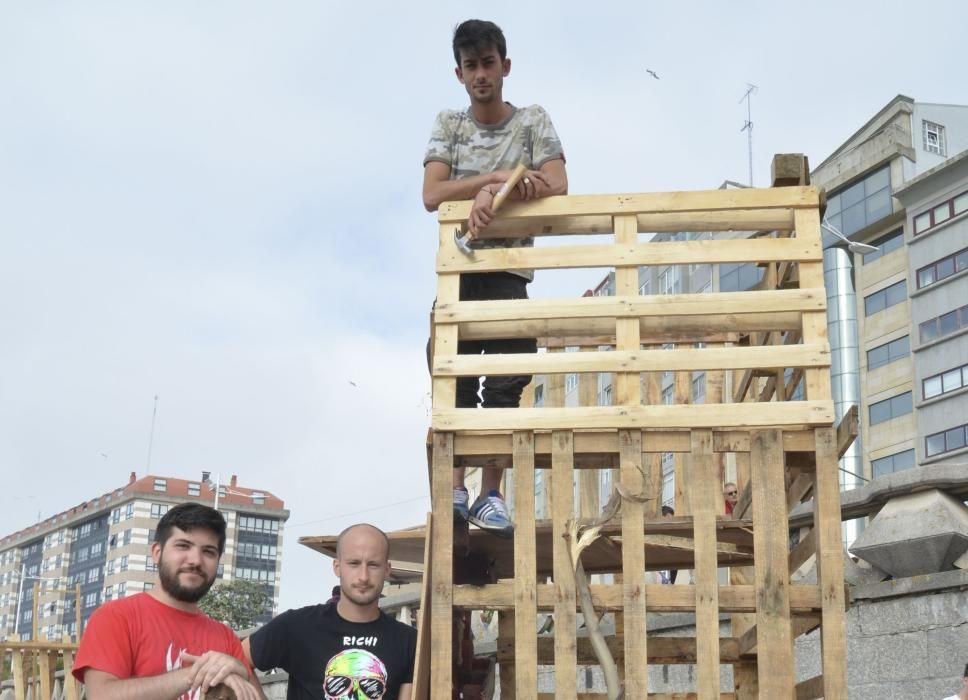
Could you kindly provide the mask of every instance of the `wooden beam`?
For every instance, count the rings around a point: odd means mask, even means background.
[[[517,667],[515,677],[516,697],[525,698],[537,687],[537,640],[535,634],[537,623],[535,504],[535,482],[533,433],[520,431],[513,434],[514,450],[514,504],[516,525],[514,535],[515,578],[514,583],[515,610],[514,645]]]
[[[816,542],[816,529],[811,529],[794,548],[789,554],[788,569],[792,575],[812,557],[816,554],[817,543]]]
[[[689,458],[689,483],[693,492],[691,502],[694,520],[696,592],[697,680],[697,690],[700,698],[713,698],[718,696],[720,684],[719,592],[716,549],[716,518],[723,511],[718,475],[715,471],[712,456],[712,436],[710,431],[692,431],[692,452]]]
[[[642,350],[600,352],[596,351],[563,353],[458,355],[434,358],[433,376],[473,376],[573,373],[694,371],[754,368],[759,369],[780,369],[788,367],[830,367],[830,351],[827,345],[797,345],[741,348],[723,348],[660,350]],[[638,332],[638,325],[633,318],[631,324]]]
[[[432,601],[433,560],[431,547],[426,547],[424,555],[424,569],[421,581],[421,599],[422,603],[419,609],[419,617],[413,678],[413,697],[424,698],[429,697],[430,688],[431,638],[433,624],[431,615]],[[433,520],[432,513],[428,513],[426,519],[426,536],[429,541],[433,534]],[[67,673],[65,659],[65,679]]]
[[[648,663],[676,665],[695,664],[697,657],[697,637],[662,637],[656,636],[649,639],[648,656]],[[725,664],[740,661],[739,640],[729,637],[720,638],[720,662]],[[580,637],[577,642],[578,665],[599,665],[588,637]],[[553,665],[553,637],[542,637],[537,640],[537,665]],[[521,659],[517,657],[512,643],[499,640],[497,646],[497,663],[515,663],[520,667]],[[610,652],[618,664],[624,662],[624,637],[610,634],[605,640]],[[642,659],[637,657],[636,662],[641,663]]]
[[[494,321],[523,321],[549,319],[627,318],[730,314],[736,315],[790,311],[811,312],[825,311],[826,298],[822,287],[818,289],[799,289],[743,292],[571,298],[561,299],[533,299],[443,302],[439,298],[435,312],[436,324]]]
[[[432,511],[443,515],[434,521],[431,533],[432,569],[431,573],[432,593],[430,601],[431,611],[431,679],[430,696],[432,700],[452,700],[453,676],[453,651],[454,647],[452,606],[454,590],[453,581],[453,517],[448,517],[452,509],[453,487],[453,433],[434,433],[434,447],[432,477]]]
[[[652,213],[726,211],[738,209],[781,209],[816,208],[820,201],[819,191],[812,187],[786,187],[774,189],[751,188],[681,192],[554,196],[543,198],[526,203],[510,202],[502,210],[499,218],[504,220],[545,218],[551,216],[617,215]],[[443,202],[438,209],[438,219],[441,223],[460,224],[469,218],[472,202],[468,201]]]
[[[502,581],[488,586],[454,585],[454,607],[462,609],[514,609],[514,587],[512,581]],[[645,591],[649,612],[694,612],[696,596],[693,586],[687,585],[664,586],[659,584],[646,584]],[[719,607],[721,612],[734,613],[751,613],[756,611],[757,595],[756,586],[744,584],[719,586]],[[794,615],[815,615],[820,611],[821,601],[818,586],[798,585],[789,589],[790,612]],[[596,609],[614,613],[623,609],[624,592],[622,584],[592,584],[590,587]],[[555,586],[551,584],[537,584],[537,603],[539,611],[555,610],[557,605]],[[560,623],[560,619],[556,619],[556,628]]]
[[[759,674],[758,683],[761,695],[770,698],[788,697],[795,683],[793,649],[790,625],[790,590],[787,549],[787,514],[785,501],[776,498],[775,494],[784,492],[783,457],[779,432],[774,430],[754,432],[751,455],[753,506],[755,518],[754,543],[756,560],[755,575],[757,594],[756,624],[759,643]]]
[[[574,481],[572,433],[563,429],[552,434],[553,449],[552,456],[551,500],[553,527],[553,579],[555,622],[555,689],[563,698],[576,696],[577,659],[576,642],[577,616],[577,596],[574,573],[570,563],[569,544],[565,537],[567,524],[574,516]]]
[[[794,153],[790,154],[775,154],[771,163],[771,178],[773,187],[806,186],[810,184],[810,177],[808,159],[804,154]]]
[[[473,256],[464,255],[455,245],[439,248],[435,269],[439,273],[454,272],[473,273],[521,269],[553,269],[604,268],[616,266],[675,265],[722,263],[797,261],[822,261],[822,251],[818,241],[808,241],[798,238],[768,239],[699,240],[684,242],[618,242],[613,245],[589,245],[476,249]],[[635,216],[623,218],[631,221],[634,227]]]
[[[625,500],[622,504],[622,572],[625,668],[625,688],[630,697],[641,697],[648,692],[647,664],[641,662],[647,657],[647,605],[645,575],[644,538],[644,503]],[[620,441],[622,445],[621,460],[621,482],[630,494],[644,493],[645,481],[642,469],[641,431],[620,431]]]
[[[633,429],[646,427],[657,428],[733,428],[763,426],[780,426],[801,429],[808,426],[829,425],[833,422],[833,407],[831,401],[804,401],[796,402],[761,404],[747,404],[636,406],[624,406],[552,409],[548,408],[516,409],[493,408],[486,410],[433,408],[432,424],[435,431],[494,430]]]

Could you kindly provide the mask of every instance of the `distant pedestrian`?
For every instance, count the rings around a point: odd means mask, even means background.
[[[962,682],[962,688],[959,692],[944,699],[945,700],[968,700],[968,664],[966,664],[963,675]]]
[[[735,507],[738,501],[738,488],[736,484],[732,482],[727,482],[724,486],[724,495],[725,515],[732,515]]]

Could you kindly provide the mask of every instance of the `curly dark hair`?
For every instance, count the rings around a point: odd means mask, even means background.
[[[185,532],[189,532],[196,529],[205,529],[214,533],[218,538],[218,547],[220,555],[224,552],[226,536],[226,521],[219,511],[202,503],[181,503],[170,509],[159,521],[155,534],[155,541],[163,547],[172,534],[173,528],[177,528]]]

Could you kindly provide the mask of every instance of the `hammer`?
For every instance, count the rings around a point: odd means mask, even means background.
[[[492,212],[496,213],[503,204],[510,192],[526,172],[527,168],[525,164],[521,163],[515,167],[507,181],[503,183],[499,191],[495,194],[491,208]],[[454,240],[457,247],[461,252],[468,256],[474,256],[474,251],[469,245],[469,241],[473,239],[469,232],[461,237],[461,229],[457,226],[454,233]]]

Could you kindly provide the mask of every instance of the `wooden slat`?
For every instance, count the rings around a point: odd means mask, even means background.
[[[647,627],[646,612],[647,608],[644,547],[644,504],[626,500],[622,504],[622,575],[624,624],[625,688],[629,697],[640,697],[648,692],[647,664],[641,662],[647,658]],[[622,446],[620,473],[622,485],[632,494],[643,493],[645,486],[642,470],[641,431],[620,431],[620,442]]]
[[[801,329],[803,315],[798,311],[770,312],[744,312],[740,313],[698,314],[643,317],[639,319],[641,336],[654,343],[677,342],[720,342],[733,340],[730,336],[743,332]],[[540,338],[545,345],[571,346],[585,344],[594,345],[611,345],[615,343],[613,318],[595,318],[533,319],[529,320],[465,322],[459,324],[461,340],[475,340],[501,338]]]
[[[452,662],[454,644],[452,618],[453,582],[453,517],[447,517],[452,509],[453,479],[453,433],[435,433],[432,474],[432,511],[443,515],[434,521],[431,533],[432,552],[431,639],[431,678],[430,697],[434,700],[452,700],[453,673]]]
[[[524,698],[528,697],[529,693],[523,695],[517,692],[517,663],[503,663],[498,670],[501,697],[514,700],[518,697]],[[514,610],[498,612],[498,643],[515,636],[516,614]],[[534,636],[534,628],[532,628],[529,636]]]
[[[712,436],[710,430],[692,432],[692,452],[689,459],[690,468],[688,473],[694,522],[694,532],[696,559],[695,573],[697,654],[697,689],[699,698],[708,699],[718,697],[720,684],[719,616],[716,541],[716,519],[722,508],[718,477],[715,471],[712,458]]]
[[[576,613],[577,605],[575,573],[570,564],[569,545],[564,536],[568,521],[574,517],[574,492],[573,447],[571,431],[556,431],[552,436],[553,445],[552,458],[551,499],[553,526],[553,563],[555,626],[555,690],[563,697],[572,697],[576,694],[577,660],[576,641],[577,617]]]
[[[756,560],[755,575],[757,594],[756,618],[759,654],[759,685],[761,696],[771,698],[790,698],[794,684],[794,665],[790,621],[790,592],[787,549],[787,514],[785,500],[776,498],[776,494],[784,493],[783,456],[779,433],[774,430],[754,432],[751,460],[753,495],[753,507],[755,516],[754,543]]]
[[[588,318],[630,318],[648,316],[674,316],[732,314],[749,314],[769,312],[810,311],[824,311],[826,304],[825,294],[821,288],[764,291],[636,296],[590,297],[558,299],[532,299],[469,301],[438,300],[435,315],[437,324],[494,321],[523,321],[547,319]],[[448,276],[440,275],[441,283]]]
[[[437,272],[485,272],[520,269],[553,269],[598,268],[618,266],[671,265],[782,261],[814,261],[823,260],[819,240],[809,241],[800,238],[772,239],[699,240],[684,242],[658,242],[636,243],[634,236],[630,241],[607,245],[589,245],[477,249],[472,257],[462,253],[455,245],[439,249],[436,265]],[[629,220],[635,225],[635,215],[628,217],[615,217]]]
[[[737,189],[678,192],[556,196],[543,198],[526,203],[508,203],[502,210],[499,218],[505,220],[542,218],[552,216],[615,215],[653,213],[718,211],[738,209],[781,209],[818,207],[820,200],[819,191],[813,187],[786,187],[774,189]],[[456,224],[468,220],[472,204],[470,201],[443,202],[438,209],[438,220],[442,223]]]
[[[816,540],[816,529],[811,529],[799,542],[789,554],[788,569],[792,575],[812,557],[816,554],[817,545]]]
[[[36,689],[37,680],[39,680],[40,691],[39,698],[49,698],[52,696],[54,683],[54,674],[56,670],[57,653],[50,651],[44,651],[39,653],[39,679],[35,679],[35,693]]]
[[[816,452],[817,456],[814,515],[814,528],[817,532],[818,581],[822,598],[822,624],[821,639],[824,685],[824,698],[847,697],[846,664],[846,607],[843,580],[843,547],[841,539],[841,520],[836,435],[831,427],[816,430]]]
[[[514,582],[502,582],[488,586],[454,585],[454,607],[462,609],[514,609]],[[691,585],[664,586],[657,584],[646,584],[645,592],[649,612],[695,612],[695,591]],[[751,613],[756,611],[757,599],[757,590],[754,584],[723,586],[719,587],[719,607],[721,612],[732,613]],[[821,605],[820,592],[817,586],[797,585],[789,590],[790,612],[796,615],[812,615],[820,611]],[[596,608],[600,611],[614,612],[623,610],[624,586],[619,584],[592,584],[590,588]],[[557,603],[555,586],[550,584],[537,584],[537,599],[538,609],[543,611],[554,610]]]
[[[804,401],[796,402],[761,404],[733,404],[674,406],[625,406],[553,409],[548,408],[516,409],[493,408],[486,410],[464,409],[433,409],[433,430],[443,431],[524,429],[533,430],[583,429],[690,428],[731,428],[765,426],[781,426],[799,429],[807,426],[830,425],[833,421],[833,407],[831,401]]]
[[[728,348],[617,351],[601,352],[596,351],[560,353],[460,355],[434,358],[434,376],[469,376],[609,372],[637,372],[690,371],[755,368],[760,369],[781,369],[791,367],[830,367],[830,351],[828,345],[811,345]],[[633,319],[630,323],[637,333],[639,324]],[[625,324],[630,322],[625,319],[620,319]]]
[[[642,696],[643,699],[652,700],[696,700],[698,696],[695,693],[650,693],[646,696]],[[606,700],[608,695],[595,693],[580,693],[575,696],[575,700]],[[561,696],[550,693],[538,693],[536,696],[537,700],[560,700]],[[737,700],[737,694],[729,692],[724,692],[716,696],[721,700]]]
[[[795,692],[796,700],[813,700],[819,698],[829,697],[824,695],[824,681],[823,676],[815,676],[815,677],[802,681],[796,685]]]
[[[515,525],[514,542],[515,574],[514,585],[515,607],[514,646],[517,664],[515,678],[517,697],[526,698],[537,686],[537,621],[535,503],[535,479],[533,434],[526,431],[514,432],[514,491]]]
[[[697,637],[666,637],[654,636],[649,639],[648,652],[648,663],[678,665],[696,663],[697,653]],[[729,637],[720,638],[721,663],[732,663],[740,660],[739,647],[739,640]],[[585,637],[578,637],[577,644],[579,665],[598,665],[598,661],[589,639]],[[542,637],[537,640],[537,665],[553,665],[553,637]],[[622,636],[610,635],[604,638],[609,651],[617,663],[624,663],[624,640]],[[497,647],[497,663],[520,663],[520,659],[516,654],[512,643],[499,641]],[[642,659],[636,659],[636,663],[641,663]]]
[[[831,395],[830,377],[828,372],[815,369],[804,370],[806,397],[811,400],[820,400],[829,399]],[[795,218],[797,237],[805,240],[820,241],[820,215],[818,209],[796,211]],[[826,313],[812,312],[803,315],[803,343],[826,342],[828,337]],[[799,265],[800,288],[824,288],[824,275],[822,262],[804,262]]]
[[[432,620],[431,616],[432,602],[431,583],[433,579],[433,566],[432,547],[426,547],[423,560],[424,566],[423,575],[421,581],[421,602],[418,615],[417,637],[413,679],[413,698],[429,698],[430,686],[430,675]],[[428,513],[426,519],[426,537],[428,541],[432,541],[433,533],[433,518],[432,513]],[[67,664],[65,654],[65,674]]]

